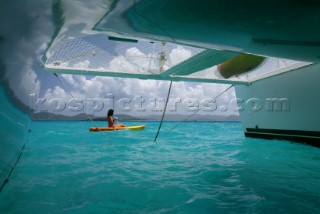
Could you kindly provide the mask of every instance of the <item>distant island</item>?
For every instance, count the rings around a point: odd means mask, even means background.
[[[73,116],[69,116],[58,114],[51,113],[47,112],[40,112],[36,113],[32,113],[32,120],[37,121],[53,120],[62,121],[89,121],[91,117],[94,121],[106,121],[108,117],[99,117],[91,115],[89,116],[83,113]],[[206,115],[196,114],[191,117],[186,121],[240,121],[240,119],[238,115],[231,115],[227,116],[219,115]],[[122,114],[117,114],[117,117],[122,121],[158,121],[161,119],[161,115],[145,115],[142,117],[135,117],[130,115]],[[164,120],[165,121],[182,121],[186,119],[189,115],[179,114],[166,114]]]

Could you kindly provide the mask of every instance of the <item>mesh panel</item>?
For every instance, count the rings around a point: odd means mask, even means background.
[[[222,76],[216,65],[240,53],[224,51],[208,50],[169,43],[143,41],[133,42],[129,42],[109,40],[105,35],[95,35],[71,40],[60,47],[46,62],[46,67],[55,71],[78,74],[88,74],[112,76],[159,79],[190,81],[237,83],[246,83],[251,82],[293,69],[308,65],[308,63],[303,63],[295,61],[276,58],[268,58],[259,66],[248,72],[242,73],[238,75],[234,75],[227,79]]]
[[[57,69],[72,70],[89,71],[93,70],[103,72],[127,73],[140,74],[160,74],[160,71],[164,71],[179,63],[188,59],[204,50],[202,49],[179,46],[172,44],[157,42],[140,41],[136,43],[125,42],[121,42],[109,40],[104,36],[100,35],[98,36],[94,36],[71,40],[64,45],[47,60],[46,67]]]

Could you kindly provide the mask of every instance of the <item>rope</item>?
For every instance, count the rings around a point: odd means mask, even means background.
[[[9,179],[13,171],[16,167],[20,159],[25,147],[25,144],[24,144],[16,161],[9,174],[7,177],[4,181],[1,187],[0,188],[0,193],[1,193],[4,187],[9,181]]]
[[[165,114],[167,106],[169,99],[171,89],[172,85],[172,81],[171,80],[170,84],[167,97],[164,109],[160,123],[158,129],[157,133],[154,139],[154,142],[156,142],[158,135],[159,135],[162,124]]]
[[[181,121],[174,126],[170,129],[167,131],[169,132],[176,128],[177,126],[181,124],[181,123],[186,121],[198,112],[200,111],[200,107],[199,109],[190,115],[185,119]],[[214,98],[211,100],[214,100],[221,96],[221,95],[227,91],[235,85],[232,85],[229,87]]]
[[[57,77],[58,81],[59,80],[63,87],[69,94],[73,99],[75,102],[76,103],[77,103],[76,100],[69,89],[64,83],[62,80],[58,75],[59,74],[54,73],[54,76]],[[105,137],[108,137],[103,133],[104,132],[100,130],[98,126],[90,116],[84,109],[85,108],[81,108],[85,115],[88,116],[88,117],[94,125],[96,127],[97,127],[101,134]]]

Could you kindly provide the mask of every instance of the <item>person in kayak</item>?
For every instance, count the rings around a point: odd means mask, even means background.
[[[115,116],[113,116],[114,111],[113,109],[109,109],[108,112],[107,117],[108,115],[108,127],[110,127],[114,129],[120,129],[126,127],[124,124],[119,124],[115,125],[116,121],[117,123],[117,118],[116,120]]]

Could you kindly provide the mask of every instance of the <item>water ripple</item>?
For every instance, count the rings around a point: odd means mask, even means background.
[[[153,142],[158,123],[148,123],[146,130],[139,132],[110,132],[105,134],[88,132],[88,128],[91,124],[87,122],[42,122],[34,124],[31,141],[27,145],[19,163],[15,170],[9,183],[0,196],[0,211],[16,213],[24,213],[25,209],[32,213],[175,213],[268,213],[274,210],[290,213],[319,213],[320,150],[312,147],[280,141],[272,141],[244,138],[240,123],[186,123],[171,132],[161,132],[157,143]],[[163,130],[167,130],[173,124],[164,122]],[[71,125],[74,132],[68,130]]]

